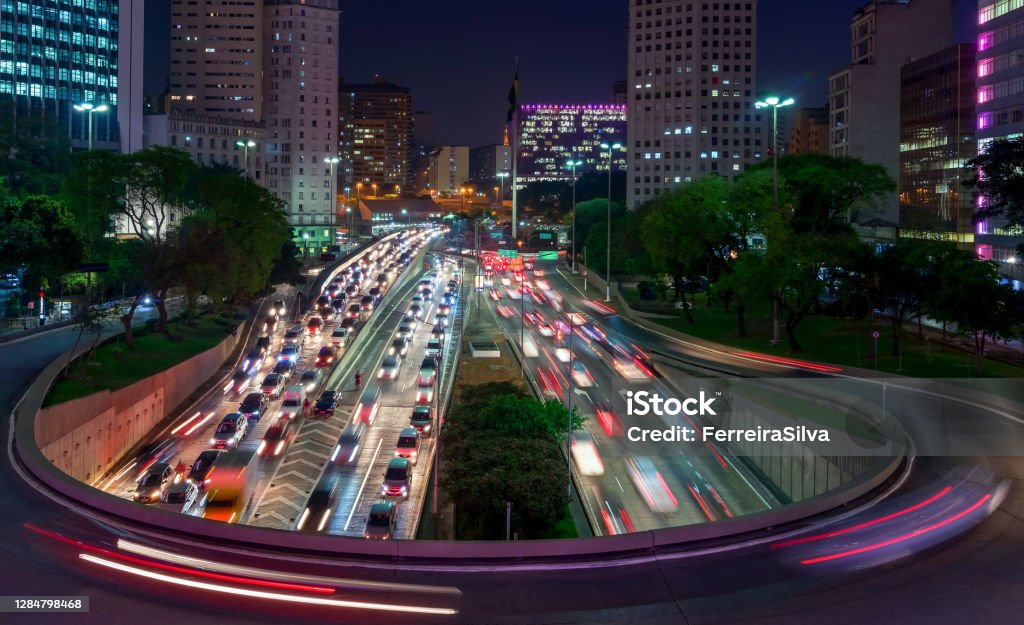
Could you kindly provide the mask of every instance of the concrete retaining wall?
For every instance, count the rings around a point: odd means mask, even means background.
[[[76,479],[89,483],[109,470],[114,463],[133,447],[155,426],[217,372],[234,349],[242,333],[228,337],[218,345],[165,371],[115,391],[104,391],[42,409],[35,420],[35,440],[44,456],[63,472]]]

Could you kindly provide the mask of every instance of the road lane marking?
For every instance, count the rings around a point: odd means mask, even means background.
[[[383,436],[379,440],[374,456],[369,465],[366,473],[358,491],[352,507],[346,521],[343,531],[348,531],[353,517],[357,509],[366,484],[378,456],[381,450],[383,442]]]

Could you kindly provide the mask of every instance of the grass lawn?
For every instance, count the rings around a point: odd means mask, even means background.
[[[797,354],[792,353],[783,331],[783,342],[771,346],[771,320],[769,311],[747,311],[748,338],[737,337],[736,312],[703,306],[703,297],[698,296],[696,308],[692,312],[695,322],[692,326],[681,315],[676,319],[651,319],[656,322],[689,335],[748,351],[866,369],[873,369],[892,374],[923,378],[957,378],[978,377],[974,368],[975,358],[972,353],[942,346],[932,341],[919,342],[915,334],[917,326],[905,325],[902,358],[892,355],[892,340],[889,323],[878,323],[873,328],[867,320],[855,321],[820,315],[806,317],[797,327],[795,336],[803,349]],[[1004,362],[986,359],[983,378],[1024,378],[1024,368]],[[879,331],[877,368],[873,354],[871,332]]]
[[[69,376],[58,381],[44,400],[45,407],[88,395],[104,389],[116,390],[167,369],[213,347],[225,338],[229,327],[238,322],[214,316],[204,316],[197,319],[192,327],[181,321],[169,322],[169,330],[173,338],[139,329],[134,334],[134,345],[129,347],[119,340],[100,346],[85,376],[79,377],[84,358],[72,365]],[[83,344],[87,344],[94,336],[86,334],[82,338]]]

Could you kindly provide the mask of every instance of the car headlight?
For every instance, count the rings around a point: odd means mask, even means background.
[[[209,444],[211,445],[215,445],[217,442],[216,438],[212,438],[209,440]]]

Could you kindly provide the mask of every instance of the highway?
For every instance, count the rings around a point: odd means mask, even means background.
[[[500,259],[487,255],[484,263],[495,271],[481,300],[489,302],[488,308],[511,341],[518,345],[522,332],[528,372],[542,386],[544,393],[579,411],[585,417],[584,430],[591,435],[604,467],[581,474],[579,463],[574,468],[589,518],[602,520],[595,531],[599,536],[717,521],[771,509],[777,502],[752,473],[723,453],[697,441],[675,445],[650,442],[630,442],[624,438],[629,427],[664,427],[675,423],[658,424],[657,417],[630,416],[626,409],[626,392],[647,390],[668,397],[677,395],[659,379],[635,367],[629,379],[612,365],[609,353],[599,342],[629,344],[611,328],[605,338],[593,331],[596,321],[577,328],[569,342],[568,313],[591,312],[568,288],[561,286],[552,264],[524,271],[521,276],[539,297],[521,296],[516,274],[499,268]],[[634,482],[627,467],[631,457],[651,459],[661,479]],[[666,505],[655,508],[644,497],[657,497],[659,488],[667,495]],[[562,304],[556,309],[551,297],[541,295],[545,291],[562,296]],[[559,331],[551,325],[561,320],[565,330]]]
[[[91,599],[89,614],[11,615],[4,622],[108,624],[143,620],[151,624],[354,623],[602,623],[607,622],[716,624],[739,623],[792,624],[859,623],[962,624],[1013,622],[1024,607],[1020,562],[1024,556],[1024,498],[1021,493],[1024,465],[1020,458],[919,457],[901,491],[905,511],[937,496],[935,491],[958,466],[988,466],[1011,481],[1008,494],[994,513],[954,542],[912,551],[909,558],[877,568],[832,570],[817,574],[794,565],[767,542],[730,550],[719,544],[681,558],[667,550],[656,558],[610,567],[577,568],[568,562],[519,572],[482,568],[439,570],[400,569],[390,565],[364,567],[345,559],[310,561],[308,554],[282,560],[254,551],[242,553],[230,546],[148,539],[145,533],[120,527],[94,512],[49,499],[23,481],[6,454],[0,465],[0,530],[6,538],[0,546],[0,572],[7,595],[85,595]],[[181,588],[101,567],[78,556],[82,549],[27,528],[26,524],[110,550],[119,538],[168,545],[172,550],[252,566],[269,566],[382,584],[374,589],[348,584],[341,596],[393,607],[404,604],[442,606],[458,610],[454,615],[398,615],[372,609],[311,607]],[[57,355],[70,347],[75,336],[66,329],[0,347],[0,402],[8,407],[2,418],[5,425],[25,386]],[[948,401],[895,387],[888,392],[889,409],[899,412],[913,435],[927,435],[930,424],[922,415],[945,413]],[[1024,428],[985,405],[955,403],[956,418],[980,425],[1000,437],[1015,440]],[[914,528],[910,514],[886,522],[896,512],[881,508],[863,512],[873,520],[846,524]],[[663,348],[685,357],[689,348],[662,337]],[[424,588],[394,587],[395,583],[458,589],[458,595]],[[954,509],[931,527],[964,512]],[[803,535],[822,531],[816,525]],[[785,371],[771,366],[777,376]]]

